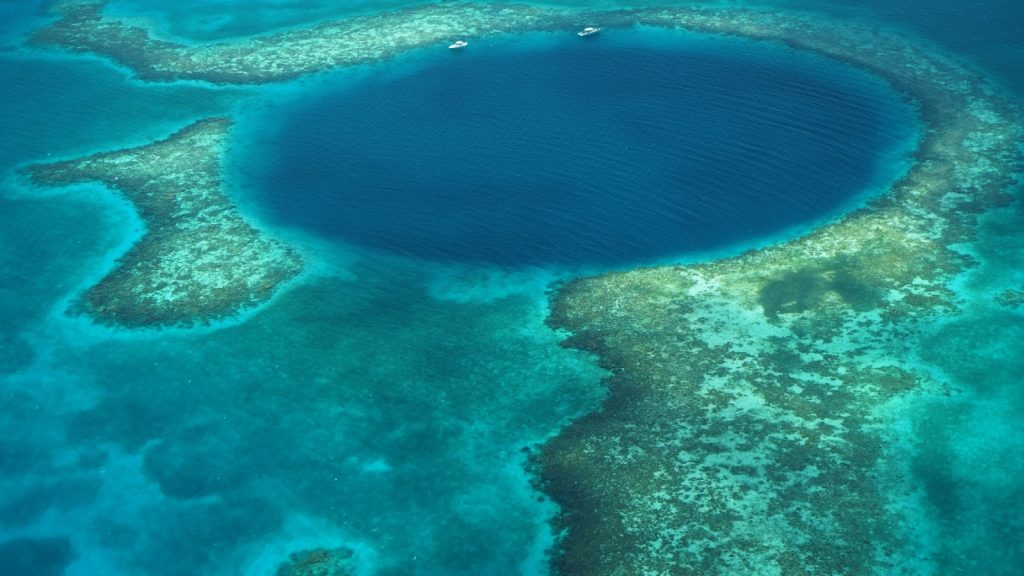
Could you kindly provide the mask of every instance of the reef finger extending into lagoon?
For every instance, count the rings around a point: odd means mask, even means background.
[[[26,170],[34,183],[56,187],[96,180],[118,191],[132,203],[147,226],[145,235],[119,260],[116,268],[83,295],[78,306],[101,322],[132,327],[188,326],[235,315],[239,310],[266,301],[281,283],[297,275],[303,266],[297,251],[251,227],[239,214],[222,189],[220,160],[231,123],[222,117],[198,121],[166,139],[140,147],[98,154],[81,159],[31,166]]]

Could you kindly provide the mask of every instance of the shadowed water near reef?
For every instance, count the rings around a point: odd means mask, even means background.
[[[950,247],[975,240],[978,215],[1013,202],[1009,192],[1020,169],[1020,112],[981,77],[957,61],[891,35],[815,19],[760,11],[670,9],[586,15],[613,23],[644,23],[782,42],[873,71],[916,100],[927,128],[913,167],[885,198],[801,239],[718,262],[645,269],[573,281],[553,295],[551,324],[574,332],[568,344],[597,352],[613,374],[605,409],[576,422],[533,455],[540,486],[563,507],[557,526],[568,529],[553,562],[562,574],[683,573],[940,573],[948,567],[1011,574],[1021,559],[1011,551],[989,564],[980,556],[959,554],[920,533],[908,466],[899,459],[893,406],[946,391],[943,381],[909,361],[918,326],[961,309],[952,281],[973,264],[971,257]],[[99,50],[150,77],[256,82],[285,78],[318,69],[296,53],[311,31],[252,40],[251,53],[240,43],[194,48],[150,42],[139,30],[92,14],[72,12],[36,37],[80,50]],[[374,25],[393,31],[407,17],[416,33],[430,29],[432,7],[382,16]],[[376,44],[369,59],[436,38],[428,33],[410,41]],[[537,8],[503,8],[507,22],[518,26],[537,16]],[[346,55],[327,58],[328,65],[359,61],[357,48],[341,45]],[[555,12],[550,21],[536,20],[542,28],[562,21],[564,12]],[[493,6],[480,13],[500,14]]]

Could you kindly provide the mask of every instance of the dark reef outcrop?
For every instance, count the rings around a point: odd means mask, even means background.
[[[295,552],[290,555],[288,561],[281,564],[275,572],[275,576],[348,576],[355,573],[352,566],[353,552],[347,548],[316,548]]]

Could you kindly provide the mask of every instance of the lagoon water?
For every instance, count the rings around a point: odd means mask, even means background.
[[[5,23],[0,62],[0,329],[0,575],[270,575],[290,551],[319,546],[353,547],[362,574],[547,574],[553,505],[532,489],[521,451],[602,402],[602,371],[588,354],[558,347],[561,336],[544,326],[547,287],[581,267],[600,270],[755,243],[827,220],[855,206],[900,172],[915,126],[907,105],[875,79],[815,58],[737,41],[684,40],[672,45],[663,33],[634,31],[584,44],[539,37],[459,54],[420,54],[373,69],[262,88],[237,89],[193,84],[148,85],[97,59],[24,47],[22,34],[46,21],[37,3],[0,3]],[[217,328],[138,332],[101,328],[66,311],[74,296],[101,276],[142,229],[129,206],[96,185],[60,191],[32,189],[14,175],[23,163],[149,142],[200,116],[225,113],[240,117],[230,190],[245,212],[310,253],[313,273],[245,321]],[[965,311],[912,333],[921,366],[950,382],[957,395],[921,404],[902,422],[915,445],[911,458],[937,573],[1018,574],[1024,562],[1020,536],[1024,396],[1022,313],[994,305],[993,294],[1024,283],[1024,218],[1018,205],[987,219],[973,252],[981,264],[960,284]],[[890,2],[776,3],[781,9],[810,8],[903,28],[970,58],[1014,89],[1024,88],[1020,7],[1014,2],[975,2],[968,12],[910,0]],[[158,28],[199,41],[251,33],[369,9],[368,3],[112,1],[111,11],[151,18]],[[676,193],[697,182],[716,191],[711,202],[681,203]],[[440,235],[447,217],[481,225],[470,238]],[[607,122],[646,85],[641,116]],[[520,166],[537,163],[545,176],[522,196]],[[510,128],[492,108],[531,110]],[[488,182],[506,193],[483,204],[479,193]],[[653,233],[650,245],[629,233],[639,225]],[[386,216],[374,212],[384,200],[398,206]],[[633,204],[636,193],[666,209]],[[383,156],[386,176],[369,170]],[[555,153],[534,155],[540,145],[553,145]],[[566,222],[567,210],[587,217]],[[401,145],[388,140],[405,129]]]

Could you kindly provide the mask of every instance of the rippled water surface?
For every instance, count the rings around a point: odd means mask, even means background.
[[[250,171],[268,167],[259,188],[280,221],[356,244],[426,259],[501,265],[625,265],[761,241],[765,236],[824,219],[886,188],[903,170],[916,141],[914,110],[880,80],[827,60],[750,42],[710,40],[648,30],[590,39],[541,37],[506,47],[490,44],[465,52],[428,57],[413,71],[368,80],[354,88],[334,82],[321,92],[300,95],[282,126],[250,160]]]

